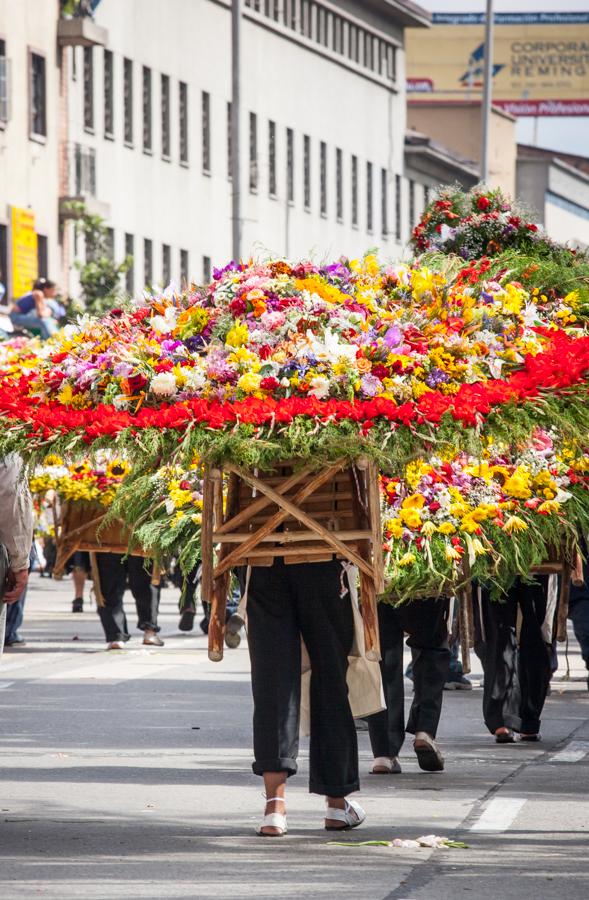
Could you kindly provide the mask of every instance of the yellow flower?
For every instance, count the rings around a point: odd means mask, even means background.
[[[125,477],[130,472],[131,468],[130,464],[126,460],[116,459],[109,462],[106,468],[106,473],[107,477],[121,479]]]
[[[261,377],[259,374],[252,372],[247,372],[241,375],[237,383],[237,387],[246,393],[254,393],[260,389]]]
[[[73,392],[71,387],[68,383],[61,388],[58,394],[58,400],[61,404],[68,405],[72,404]]]
[[[458,560],[461,558],[461,554],[459,550],[455,547],[448,544],[445,549],[445,553],[446,559],[450,561],[454,560]]]
[[[414,553],[407,552],[399,559],[398,564],[401,567],[405,567],[411,565],[415,562],[416,558]]]
[[[403,536],[403,526],[400,518],[393,518],[385,521],[385,530],[387,534],[394,538],[399,539]]]
[[[236,347],[240,347],[246,344],[249,338],[249,331],[247,325],[242,323],[235,323],[226,336],[226,345]]]
[[[409,508],[411,509],[401,509],[399,516],[402,522],[408,527],[415,530],[419,528],[421,524],[421,517],[417,509]]]
[[[558,513],[560,509],[560,503],[553,499],[548,499],[539,506],[537,510],[539,513],[554,514]]]
[[[527,499],[531,497],[532,492],[529,486],[530,477],[529,473],[521,467],[517,467],[513,474],[504,482],[503,489],[506,494],[517,499]]]
[[[45,458],[43,462],[43,466],[62,466],[63,462],[62,458],[54,454],[50,454]]]
[[[439,525],[437,529],[439,533],[446,535],[451,535],[455,533],[456,529],[452,523],[448,522],[444,522]]]
[[[402,504],[402,508],[406,510],[413,509],[422,509],[425,504],[425,499],[423,495],[419,494],[413,494],[403,500]]]
[[[503,527],[503,530],[509,534],[516,532],[524,531],[528,529],[528,526],[526,522],[518,516],[513,515],[508,518]]]
[[[437,531],[436,527],[434,523],[430,521],[426,521],[422,527],[422,534],[426,537],[430,537]]]

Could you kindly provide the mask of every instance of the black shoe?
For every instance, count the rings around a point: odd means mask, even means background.
[[[181,613],[178,629],[184,632],[189,632],[193,630],[194,622],[196,611],[193,607],[186,607]]]
[[[75,598],[72,603],[72,613],[83,613],[83,598]]]
[[[5,640],[5,646],[7,647],[18,646],[22,647],[23,646],[27,646],[25,640],[19,636],[15,637],[17,638],[9,639]]]
[[[501,744],[509,744],[516,742],[515,735],[513,730],[504,726],[497,728],[495,734],[495,739],[496,743]]]
[[[441,752],[433,738],[429,734],[420,731],[416,733],[413,747],[416,754],[419,767],[424,771],[435,772],[444,770],[444,759]]]
[[[206,635],[208,634],[209,626],[209,620],[206,616],[201,620],[200,625],[201,631]]]

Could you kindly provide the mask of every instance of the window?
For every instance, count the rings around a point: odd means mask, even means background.
[[[46,278],[48,277],[48,239],[46,235],[37,234],[37,252],[38,276]]]
[[[151,68],[144,66],[142,71],[143,75],[143,92],[142,96],[143,104],[143,151],[147,153],[151,153],[153,148],[152,143],[152,75]]]
[[[320,212],[323,217],[327,216],[327,147],[326,143],[322,141],[320,144]]]
[[[114,245],[115,239],[114,234],[114,230],[111,226],[106,228],[105,243],[105,247],[107,258],[112,261],[114,261],[115,253],[115,249]]]
[[[4,285],[6,292],[4,299],[5,304],[7,302],[8,298],[11,294],[11,287],[9,279],[8,262],[8,226],[6,225],[0,224],[0,280]]]
[[[383,237],[387,237],[389,232],[388,225],[388,185],[387,170],[383,168],[381,170],[381,230]]]
[[[182,249],[180,251],[180,276],[181,286],[184,287],[188,286],[189,280],[189,257],[188,250]]]
[[[4,40],[0,39],[0,123],[6,123],[9,119],[9,101],[8,78],[8,61],[6,57],[6,45]]]
[[[349,40],[349,56],[352,61],[358,63],[359,61],[359,34],[358,27],[354,25],[350,25]]]
[[[268,142],[268,156],[269,178],[269,193],[271,197],[275,197],[277,192],[276,177],[276,125],[274,121],[269,121]]]
[[[428,206],[430,202],[430,186],[428,185],[424,185],[423,191],[424,199],[424,208]]]
[[[414,180],[410,179],[409,182],[409,228],[412,229],[415,224],[415,184]]]
[[[232,104],[229,100],[227,103],[227,176],[230,181],[232,177]]]
[[[35,53],[30,53],[30,131],[32,135],[39,136],[46,136],[47,132],[46,109],[46,66],[44,57]]]
[[[398,243],[401,239],[402,229],[401,194],[401,176],[397,174],[395,177],[395,238]]]
[[[179,82],[179,151],[181,164],[188,165],[189,155],[188,128],[188,85],[183,82]]]
[[[171,151],[170,126],[170,79],[168,75],[162,74],[160,79],[161,87],[161,138],[162,142],[161,151],[163,159],[170,159]]]
[[[113,85],[113,52],[105,49],[104,54],[104,134],[105,138],[112,138],[114,135],[114,108]]]
[[[133,146],[133,62],[126,57],[123,62],[124,74],[124,87],[123,91],[124,109],[124,141],[126,145]]]
[[[366,201],[367,231],[372,234],[373,228],[373,167],[371,162],[367,162],[366,167],[366,188],[367,192]]]
[[[351,163],[351,195],[352,217],[352,227],[358,227],[358,160],[357,156],[352,156]]]
[[[171,283],[171,249],[170,245],[164,244],[162,246],[162,278],[163,286],[166,287]]]
[[[202,164],[203,172],[209,174],[211,170],[211,151],[210,128],[210,94],[206,92],[202,92]]]
[[[311,206],[311,143],[309,135],[304,135],[304,205],[306,210],[309,210]]]
[[[338,222],[343,222],[343,154],[341,149],[337,147],[336,152],[336,213]]]
[[[294,133],[292,128],[287,128],[286,132],[287,142],[287,201],[290,205],[294,203]]]
[[[150,288],[153,283],[153,243],[151,239],[144,239],[144,286]]]
[[[94,78],[93,55],[93,46],[83,47],[83,96],[84,106],[83,110],[84,126],[85,130],[90,131],[94,131]]]
[[[211,258],[207,256],[203,256],[202,260],[203,272],[203,281],[208,284],[211,280]]]
[[[126,257],[130,257],[131,261],[129,267],[126,272],[125,280],[126,284],[126,290],[128,294],[133,295],[134,291],[134,238],[132,234],[125,233],[125,253]]]
[[[257,128],[257,115],[250,111],[249,120],[249,189],[251,193],[256,193],[258,188],[258,151]]]

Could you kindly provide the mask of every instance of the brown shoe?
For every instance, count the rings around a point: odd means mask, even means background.
[[[164,641],[160,638],[156,632],[149,631],[144,632],[143,645],[155,646],[160,647],[164,646]]]
[[[416,733],[413,747],[416,754],[419,766],[422,770],[432,772],[444,770],[444,759],[433,738],[429,734],[420,731]]]

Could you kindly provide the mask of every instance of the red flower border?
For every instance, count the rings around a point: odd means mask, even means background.
[[[279,400],[250,398],[228,404],[195,399],[161,406],[157,409],[142,407],[135,416],[105,403],[80,411],[55,402],[43,403],[27,396],[31,376],[23,376],[19,381],[7,380],[0,387],[0,414],[11,422],[30,424],[29,437],[48,440],[61,434],[80,432],[88,444],[101,437],[114,436],[128,428],[139,431],[147,428],[183,430],[193,423],[212,429],[220,429],[240,423],[262,426],[290,424],[296,417],[305,416],[322,423],[347,421],[361,423],[364,431],[369,430],[377,419],[384,419],[396,425],[438,424],[446,412],[465,426],[478,425],[494,409],[510,402],[522,403],[544,391],[556,392],[586,381],[585,375],[589,370],[589,337],[571,338],[563,331],[546,333],[551,339],[550,349],[534,357],[526,357],[523,368],[508,378],[461,385],[456,395],[445,395],[437,391],[425,393],[417,402],[398,403],[381,398],[363,401],[321,400],[309,397],[293,397]]]

